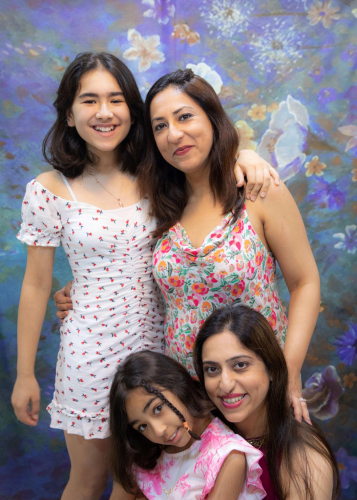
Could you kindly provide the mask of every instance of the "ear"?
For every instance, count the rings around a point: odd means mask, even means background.
[[[72,112],[70,109],[67,113],[67,125],[70,127],[75,127],[75,123]]]

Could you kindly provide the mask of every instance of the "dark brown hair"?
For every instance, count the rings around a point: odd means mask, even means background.
[[[148,392],[155,392],[176,414],[180,413],[171,403],[161,397],[161,390],[169,390],[181,401],[191,416],[198,418],[205,418],[214,407],[200,383],[192,378],[185,368],[176,361],[166,355],[151,351],[143,351],[139,353],[131,354],[118,369],[114,378],[110,393],[110,424],[112,455],[112,472],[114,479],[118,481],[128,493],[137,493],[137,487],[133,471],[134,464],[142,468],[150,470],[154,468],[163,448],[158,444],[151,442],[142,434],[129,425],[126,409],[126,401],[129,393],[137,388],[143,388]],[[199,436],[193,436],[196,440]]]
[[[79,135],[75,127],[68,127],[67,122],[67,113],[71,109],[76,95],[80,87],[80,81],[83,75],[91,71],[98,69],[106,70],[115,78],[123,93],[126,102],[129,108],[131,117],[134,121],[127,136],[119,146],[120,150],[121,170],[136,176],[137,167],[142,159],[144,143],[143,110],[143,102],[134,77],[125,64],[113,55],[105,52],[97,53],[86,52],[79,54],[67,68],[61,81],[54,104],[57,114],[57,118],[54,124],[44,138],[42,149],[43,155],[46,161],[67,177],[74,178],[83,173],[85,166],[96,162],[96,157],[87,150],[86,143]]]
[[[239,142],[238,133],[226,114],[215,91],[207,81],[193,73],[190,69],[174,71],[162,77],[152,86],[147,95],[145,102],[145,129],[147,150],[145,156],[139,168],[139,182],[143,193],[148,193],[152,207],[152,214],[157,218],[157,228],[153,236],[159,236],[170,228],[180,219],[188,201],[185,174],[168,163],[162,156],[157,147],[154,136],[150,116],[150,109],[151,103],[155,96],[170,86],[178,89],[189,96],[203,109],[211,123],[213,130],[213,145],[209,156],[210,164],[210,186],[214,196],[222,203],[224,215],[233,210],[234,214],[231,223],[235,222],[244,203],[244,188],[237,188],[233,170]]]
[[[299,423],[294,417],[288,401],[287,393],[288,383],[288,371],[283,353],[269,324],[262,314],[246,306],[239,306],[217,309],[203,324],[197,336],[194,347],[194,366],[200,381],[204,385],[204,373],[202,361],[202,352],[205,341],[212,336],[221,333],[225,330],[232,332],[244,347],[259,356],[264,363],[269,374],[272,378],[266,398],[267,432],[268,437],[266,457],[271,483],[279,500],[285,500],[288,495],[287,487],[283,483],[281,475],[282,468],[288,474],[301,497],[310,500],[314,500],[311,478],[311,469],[306,450],[310,448],[320,454],[331,466],[333,473],[333,491],[332,500],[337,499],[340,491],[340,481],[337,463],[330,447],[323,433],[316,424]],[[232,428],[232,424],[222,418]],[[236,424],[237,430],[240,424]]]

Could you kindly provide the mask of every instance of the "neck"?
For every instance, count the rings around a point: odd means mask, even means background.
[[[195,172],[189,173],[186,174],[186,179],[188,190],[189,198],[202,198],[208,195],[212,195],[211,187],[209,181],[210,169],[207,165]]]
[[[266,413],[265,409],[261,410],[255,414],[251,414],[248,418],[241,422],[233,424],[239,434],[245,439],[250,439],[263,436],[267,434],[268,430],[267,428]]]
[[[190,421],[191,431],[199,436],[203,433],[212,420],[210,415],[204,418],[193,418],[191,422]],[[190,448],[195,441],[195,439],[191,437],[191,438],[185,446],[180,448],[173,446],[169,446],[165,447],[166,452],[171,453],[178,453],[187,449]]]
[[[117,149],[110,151],[91,151],[98,159],[95,164],[91,165],[88,169],[92,174],[98,174],[109,175],[118,170],[120,163],[120,156]]]

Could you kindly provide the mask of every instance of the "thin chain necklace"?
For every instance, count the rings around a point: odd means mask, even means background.
[[[103,185],[101,183],[94,174],[89,174],[92,176],[93,176],[96,182],[97,183],[109,194],[118,201],[119,208],[123,208],[124,206],[119,197],[117,197],[113,194]]]

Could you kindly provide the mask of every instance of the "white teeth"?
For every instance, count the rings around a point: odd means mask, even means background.
[[[115,128],[115,126],[104,127],[100,127],[96,126],[98,127],[93,127],[96,131],[107,132],[113,131]]]
[[[243,399],[244,395],[234,398],[230,399],[225,398],[223,399],[224,401],[225,402],[229,404],[233,404]]]
[[[177,429],[173,436],[169,439],[166,441],[172,441],[176,436],[178,431]]]

